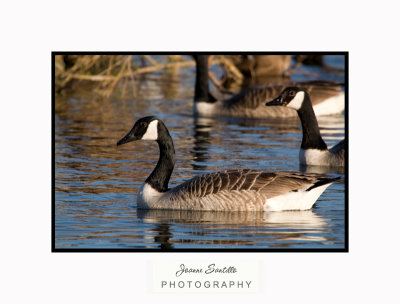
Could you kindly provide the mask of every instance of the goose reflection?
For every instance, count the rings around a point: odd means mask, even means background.
[[[154,238],[154,242],[158,244],[160,249],[168,250],[173,248],[173,245],[170,240],[173,236],[173,235],[170,230],[170,225],[166,223],[162,223],[158,225],[153,229],[151,231],[156,233],[156,235]]]
[[[247,246],[255,248],[260,247],[290,247],[299,242],[324,242],[328,240],[322,234],[327,227],[327,221],[310,210],[302,211],[270,212],[218,212],[196,211],[162,210],[137,210],[137,215],[144,223],[157,224],[153,231],[157,233],[153,238],[160,248],[169,249],[180,247],[188,242],[192,249],[198,244],[204,249],[204,245]],[[175,227],[174,232],[169,229],[170,225]],[[221,225],[224,229],[224,233],[221,233]],[[289,243],[281,243],[289,240]],[[180,228],[176,228],[178,223]]]
[[[299,171],[303,173],[307,173],[324,174],[344,174],[345,172],[345,167],[332,167],[320,166],[316,166],[304,165],[300,164],[299,167]]]
[[[199,171],[206,170],[207,166],[206,164],[209,158],[208,153],[208,148],[211,143],[210,132],[213,128],[213,124],[215,121],[209,118],[203,117],[194,117],[194,146],[192,151],[193,157],[192,166],[194,170]]]

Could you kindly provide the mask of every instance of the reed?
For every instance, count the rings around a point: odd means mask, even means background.
[[[195,66],[195,63],[191,56],[175,55],[159,56],[141,55],[55,55],[55,88],[58,95],[66,90],[72,88],[74,83],[85,82],[89,82],[95,85],[95,91],[104,97],[109,97],[115,89],[117,85],[121,82],[123,88],[129,87],[128,84],[135,81],[138,76],[163,70],[178,69]],[[281,76],[289,69],[290,56],[272,55],[267,56],[257,55],[252,56],[230,55],[209,55],[209,66],[216,65],[220,65],[224,72],[217,78],[210,70],[209,75],[210,79],[221,93],[233,94],[234,92],[228,88],[233,84],[239,86],[243,83],[244,79],[262,73],[264,65],[269,65],[268,73]],[[261,73],[254,73],[256,67]],[[251,63],[251,60],[257,62],[257,64]],[[273,70],[270,66],[274,66]]]

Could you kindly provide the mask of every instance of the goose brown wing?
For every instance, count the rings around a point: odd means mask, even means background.
[[[309,175],[292,173],[277,173],[265,171],[251,170],[230,170],[228,171],[214,172],[195,177],[178,186],[172,190],[175,197],[181,197],[185,199],[190,199],[201,198],[209,195],[216,194],[222,191],[235,191],[258,192],[263,194],[268,197],[272,197],[294,191],[312,184],[316,179],[313,175]]]
[[[241,91],[240,93],[224,101],[225,106],[233,110],[242,108],[251,109],[255,109],[260,106],[264,106],[266,101],[271,100],[276,97],[288,86],[298,86],[306,89],[310,96],[313,105],[316,105],[331,97],[338,95],[341,91],[341,84],[329,81],[310,81],[308,82],[303,82],[284,84],[280,84],[270,85],[265,87],[253,88]]]
[[[285,86],[269,86],[267,87],[253,88],[241,91],[239,94],[235,95],[228,99],[224,101],[225,106],[233,110],[234,109],[246,108],[247,109],[255,109],[260,106],[264,106],[266,101],[275,97],[280,94],[284,87]]]
[[[343,140],[341,141],[334,146],[329,150],[332,153],[337,154],[341,154],[343,153],[344,155],[345,141]]]
[[[317,182],[319,179],[318,175],[313,174],[293,173],[281,172],[276,174],[275,178],[270,182],[266,184],[261,190],[266,193],[269,198],[285,194],[292,191],[296,192],[300,189],[310,186]]]

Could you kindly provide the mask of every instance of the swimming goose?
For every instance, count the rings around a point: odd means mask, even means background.
[[[288,85],[271,85],[259,88],[254,88],[245,90],[225,100],[218,100],[210,94],[209,89],[208,66],[208,55],[193,55],[196,62],[196,74],[194,104],[194,113],[200,116],[221,116],[247,118],[276,118],[295,117],[296,113],[291,109],[282,107],[272,108],[267,108],[264,106],[265,100],[271,99],[278,95]],[[339,84],[333,82],[313,81],[295,84],[306,88],[312,97],[314,110],[317,116],[322,115],[340,114],[344,109],[344,95]]]
[[[138,140],[152,140],[158,142],[160,153],[159,159],[155,168],[140,188],[137,195],[137,208],[142,209],[202,210],[219,211],[264,211],[303,210],[310,209],[325,189],[334,182],[337,178],[328,178],[313,174],[274,172],[255,170],[229,170],[204,174],[193,178],[169,190],[168,184],[175,162],[175,154],[173,142],[167,128],[161,120],[153,116],[148,116],[138,120],[133,127],[116,145],[119,145]]]
[[[345,148],[345,144],[344,140],[341,141],[329,150],[328,149],[320,134],[320,131],[316,117],[312,107],[310,97],[306,90],[298,87],[288,87],[275,99],[266,103],[266,106],[283,106],[294,109],[296,110],[301,121],[303,134],[299,157],[301,165],[335,166],[337,167],[344,166]]]

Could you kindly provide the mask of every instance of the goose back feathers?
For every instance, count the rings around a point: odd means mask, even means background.
[[[177,210],[181,209],[219,211],[271,211],[294,210],[306,210],[311,208],[315,201],[320,195],[333,181],[332,179],[324,178],[309,174],[283,173],[277,173],[265,171],[247,170],[231,170],[227,171],[215,172],[195,177],[181,184],[161,195],[155,201],[144,204],[143,200],[138,208],[150,209],[173,209]]]

